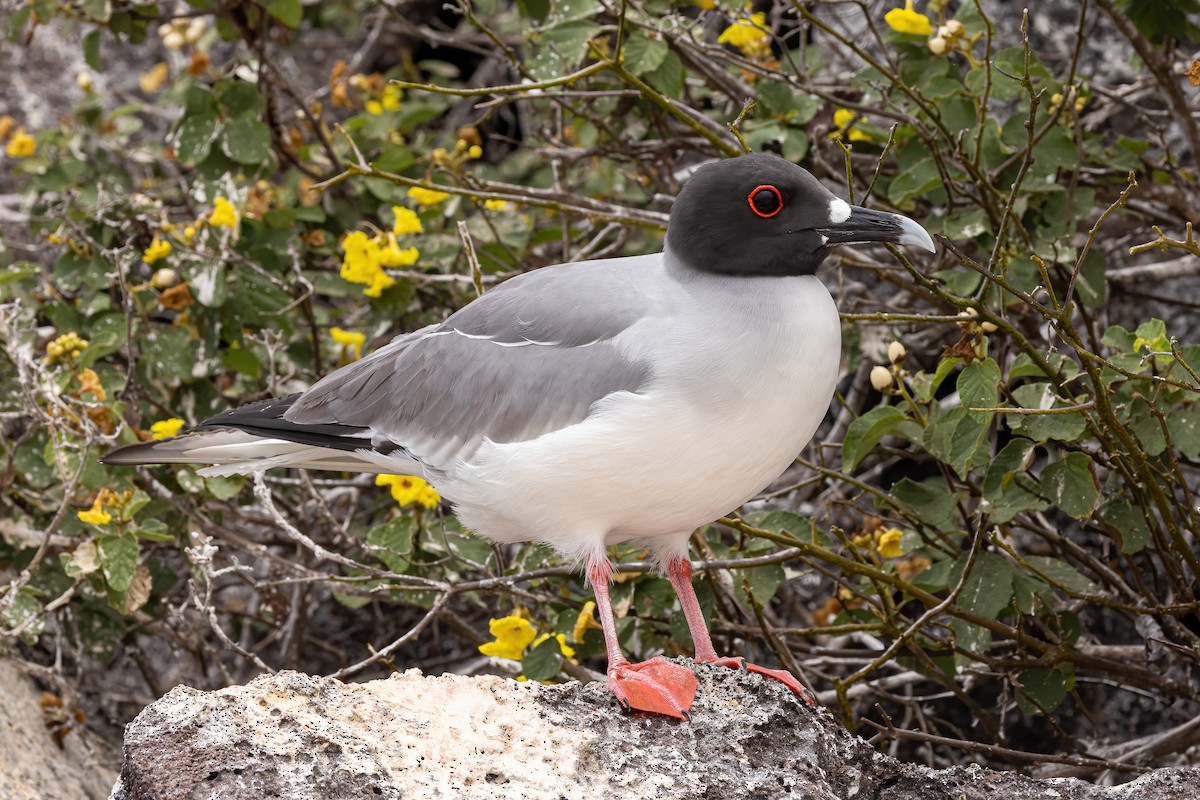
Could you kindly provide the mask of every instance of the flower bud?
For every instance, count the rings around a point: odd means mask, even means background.
[[[930,51],[935,55],[941,55],[945,53],[948,48],[948,44],[946,39],[939,35],[929,40],[928,45]]]
[[[90,74],[84,71],[79,71],[76,76],[75,81],[78,88],[85,92],[91,92],[93,85],[93,80]]]
[[[870,371],[870,379],[873,386],[878,391],[883,392],[892,388],[893,384],[893,377],[890,369],[887,366],[877,365]]]
[[[979,324],[980,329],[985,333],[990,333],[994,332],[999,328],[996,324],[989,321],[984,321]]]
[[[173,51],[182,49],[186,41],[183,34],[177,30],[173,29],[162,37],[163,45],[169,50]]]
[[[951,19],[945,23],[942,27],[946,29],[948,33],[946,34],[947,38],[956,38],[963,35],[965,29],[963,25],[959,20]],[[941,30],[939,29],[939,34]]]
[[[156,289],[162,290],[174,286],[178,279],[178,275],[176,271],[166,266],[155,271],[151,279],[151,285]]]
[[[906,355],[906,349],[900,341],[894,340],[889,344],[887,352],[889,361],[893,364],[898,364],[902,362]]]

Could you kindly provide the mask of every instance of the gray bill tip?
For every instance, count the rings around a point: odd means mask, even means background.
[[[928,232],[921,225],[906,217],[898,214],[894,216],[902,234],[896,239],[897,244],[915,246],[932,253],[936,251],[934,243]]]

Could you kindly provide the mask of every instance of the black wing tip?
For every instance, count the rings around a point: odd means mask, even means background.
[[[132,466],[165,463],[169,462],[161,460],[161,455],[156,456],[156,452],[162,444],[173,442],[181,438],[177,436],[122,446],[100,456],[98,460],[103,464],[113,466]]]

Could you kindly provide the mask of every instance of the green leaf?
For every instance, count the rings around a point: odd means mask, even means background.
[[[262,117],[266,110],[266,102],[258,88],[251,82],[240,80],[222,83],[218,101],[228,117],[236,117],[245,114],[254,114]]]
[[[879,406],[858,417],[848,427],[842,446],[843,471],[850,474],[884,437],[892,433],[900,424],[908,419],[904,412],[894,406]]]
[[[908,507],[916,517],[932,527],[945,531],[957,530],[959,518],[957,497],[947,487],[944,479],[939,476],[918,482],[905,477],[892,486],[891,493],[895,500]]]
[[[562,656],[559,643],[556,636],[550,636],[525,654],[522,660],[522,672],[529,680],[547,680],[554,677],[562,666]]]
[[[1122,554],[1133,554],[1141,551],[1149,540],[1151,535],[1142,512],[1124,499],[1116,498],[1104,504],[1100,511],[1100,516],[1110,527],[1120,543]]]
[[[143,508],[152,501],[150,496],[139,488],[133,493],[125,507],[125,514],[127,519],[131,519]]]
[[[1151,456],[1161,455],[1166,449],[1166,438],[1158,418],[1152,414],[1150,405],[1144,397],[1139,396],[1134,398],[1130,405],[1129,416],[1129,427],[1133,432],[1141,445],[1145,453]]]
[[[550,11],[551,5],[551,0],[517,0],[517,6],[522,16],[529,17],[535,21],[540,23],[546,19]]]
[[[113,310],[99,313],[88,320],[88,337],[89,345],[81,359],[81,366],[89,367],[101,359],[119,350],[127,342],[127,319],[122,311]]]
[[[246,347],[232,348],[222,349],[221,356],[223,368],[257,379],[261,373],[261,363],[256,355]]]
[[[1016,570],[1013,575],[1014,602],[1019,612],[1023,614],[1035,614],[1038,610],[1052,607],[1053,601],[1053,591],[1049,584],[1037,576]]]
[[[116,592],[125,592],[131,584],[136,570],[139,551],[139,547],[136,538],[129,534],[105,535],[97,539],[100,565],[109,589]]]
[[[303,17],[303,8],[300,0],[269,0],[267,7],[267,12],[288,27],[294,29],[298,26]]]
[[[1167,417],[1167,425],[1173,445],[1184,455],[1191,459],[1200,456],[1200,408],[1191,407],[1172,412]]]
[[[1022,438],[1014,438],[996,455],[988,469],[983,486],[984,502],[979,509],[988,515],[989,522],[1000,524],[1010,521],[1023,511],[1043,510],[1051,504],[1038,494],[1039,486],[1027,471],[1033,460],[1036,444],[1030,440]]]
[[[932,375],[928,373],[918,373],[912,380],[913,388],[919,400],[924,403],[930,402],[943,382],[955,368],[962,364],[962,359],[958,357],[951,357],[940,360],[936,370]]]
[[[988,629],[955,617],[951,622],[951,627],[955,635],[955,641],[958,646],[970,652],[977,653],[987,652],[991,648],[992,638],[991,633]],[[968,660],[961,656],[956,656],[956,661],[961,658],[964,663]]]
[[[1001,373],[997,362],[990,358],[977,360],[966,366],[957,379],[957,388],[962,405],[968,409],[977,408],[995,408],[998,403]],[[971,416],[978,421],[987,422],[995,412],[978,412],[970,411]]]
[[[100,35],[101,29],[97,28],[86,35],[83,39],[82,45],[85,62],[93,71],[100,72],[103,70],[100,47]]]
[[[176,134],[176,154],[179,162],[187,166],[193,166],[204,160],[209,154],[212,145],[221,130],[216,110],[211,110],[196,113],[190,113],[182,119]]]
[[[236,117],[223,128],[222,149],[234,162],[249,166],[260,165],[270,153],[271,139],[270,131],[267,125],[259,119],[248,113]]]
[[[1084,593],[1093,592],[1096,588],[1095,584],[1070,565],[1061,559],[1044,556],[1028,556],[1023,560],[1053,583],[1060,585],[1073,592]]]
[[[1075,441],[1082,437],[1087,429],[1086,422],[1081,414],[1076,412],[1068,413],[1038,414],[1005,414],[1005,422],[1013,432],[1040,442],[1055,440],[1067,442]],[[1013,390],[1013,395],[1020,407],[1028,409],[1047,410],[1062,406],[1053,391],[1052,387],[1047,381],[1022,385]]]
[[[901,172],[897,175],[888,188],[888,199],[894,205],[899,205],[915,198],[922,197],[941,185],[941,178],[936,164],[932,158],[924,158]]]
[[[681,58],[671,50],[656,69],[644,76],[644,80],[651,86],[668,97],[678,97],[683,93],[685,72]]]
[[[1013,565],[1006,559],[994,553],[980,552],[958,598],[958,605],[962,609],[989,619],[996,619],[1009,605],[1013,595]],[[958,574],[965,566],[969,555],[965,553],[958,558]]]
[[[923,431],[922,444],[929,453],[953,468],[960,478],[965,480],[975,459],[986,442],[989,426],[986,421],[980,421],[977,417],[986,415],[973,414],[963,406],[958,406],[931,422]]]
[[[669,46],[666,41],[661,38],[653,38],[641,30],[634,28],[623,44],[623,65],[633,74],[640,77],[655,70],[662,64],[670,50]]]
[[[408,560],[413,550],[413,538],[415,531],[415,520],[411,517],[404,516],[395,518],[384,524],[373,527],[368,533],[366,539],[366,548],[393,572],[402,572],[408,565]]]
[[[778,589],[786,579],[786,575],[781,564],[771,564],[739,571],[740,575],[734,579],[734,585],[735,595],[743,602],[749,601],[745,591],[748,583],[749,591],[757,603],[766,606],[775,595]]]
[[[1067,694],[1066,683],[1061,672],[1052,668],[1038,667],[1021,671],[1013,682],[1017,690],[1016,697],[1017,705],[1028,715],[1033,716],[1052,713],[1061,703]]]
[[[160,519],[152,518],[140,522],[138,529],[134,532],[138,538],[150,541],[174,541],[176,537],[170,533],[167,524]]]
[[[228,500],[238,495],[245,484],[245,479],[240,476],[211,476],[204,478],[205,487],[212,496],[219,500]]]
[[[1081,520],[1089,517],[1099,501],[1100,494],[1098,481],[1093,471],[1093,463],[1088,455],[1078,452],[1072,452],[1059,459],[1048,464],[1042,471],[1041,480],[1043,494],[1049,498],[1053,504],[1069,515]]]
[[[40,613],[43,607],[41,602],[34,592],[27,588],[22,588],[10,604],[4,607],[1,616],[6,628],[15,628],[23,624]],[[25,643],[31,646],[36,644],[39,636],[44,631],[45,617],[31,623],[23,632],[21,638]]]
[[[588,20],[572,20],[544,29],[537,34],[538,41],[545,45],[552,45],[570,65],[575,65],[587,54],[589,42],[601,33],[600,25]]]
[[[1107,297],[1107,260],[1099,249],[1094,248],[1089,250],[1083,261],[1076,283],[1076,290],[1080,300],[1084,305],[1093,308],[1099,308],[1105,305]]]

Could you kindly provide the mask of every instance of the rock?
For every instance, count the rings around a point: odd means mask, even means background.
[[[195,797],[360,798],[475,798],[570,800],[577,798],[762,798],[930,800],[1060,798],[1064,800],[1184,800],[1200,796],[1200,771],[1162,770],[1117,788],[1099,788],[1071,778],[1044,781],[978,768],[933,769],[900,763],[846,732],[826,710],[810,710],[781,686],[747,673],[698,665],[700,686],[690,723],[622,711],[602,683],[546,686],[492,677],[424,676],[416,669],[360,685],[288,671],[211,693],[179,686],[143,711],[126,729],[124,766],[110,800],[166,800]]]
[[[72,712],[57,704],[58,698],[52,695],[43,696],[32,680],[15,665],[0,658],[0,798],[7,800],[78,800],[82,798],[104,798],[115,776],[112,770],[96,763],[99,757],[89,734],[79,725]],[[62,739],[56,739],[50,729],[51,725],[58,727]]]

